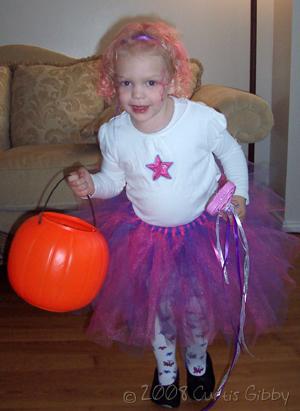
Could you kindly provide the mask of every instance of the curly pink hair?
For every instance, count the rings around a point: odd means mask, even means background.
[[[178,97],[187,97],[190,93],[192,73],[187,52],[179,38],[177,31],[172,27],[166,23],[161,21],[148,21],[150,22],[133,23],[129,23],[122,28],[111,43],[104,52],[100,61],[100,74],[98,91],[105,99],[110,104],[117,96],[117,91],[115,81],[115,66],[118,53],[124,50],[132,50],[137,51],[154,50],[164,58],[174,85],[174,90],[173,94]]]

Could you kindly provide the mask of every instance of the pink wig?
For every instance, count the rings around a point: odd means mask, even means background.
[[[130,23],[124,26],[104,52],[100,62],[100,69],[99,94],[103,96],[108,103],[110,103],[117,98],[117,91],[115,81],[115,65],[118,53],[127,49],[145,50],[154,49],[165,58],[172,79],[174,83],[174,95],[178,97],[187,97],[190,93],[192,75],[187,52],[179,38],[177,31],[172,27],[161,21],[154,22],[150,21],[148,22],[134,23]]]

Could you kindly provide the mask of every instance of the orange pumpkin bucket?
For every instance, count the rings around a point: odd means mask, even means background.
[[[91,302],[98,292],[104,280],[106,274],[109,258],[108,246],[106,240],[96,227],[77,217],[56,212],[44,211],[39,214],[29,218],[19,227],[15,234],[10,247],[8,258],[8,278],[15,292],[23,299],[32,305],[48,311],[63,312],[75,310],[83,307]]]

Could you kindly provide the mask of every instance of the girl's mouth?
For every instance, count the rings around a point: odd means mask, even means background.
[[[133,112],[136,113],[145,113],[148,109],[149,106],[140,106],[132,105],[131,107]]]

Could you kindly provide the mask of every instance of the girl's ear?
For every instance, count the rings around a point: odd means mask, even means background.
[[[175,82],[174,78],[172,78],[168,86],[168,94],[173,95],[174,95],[175,91]]]

